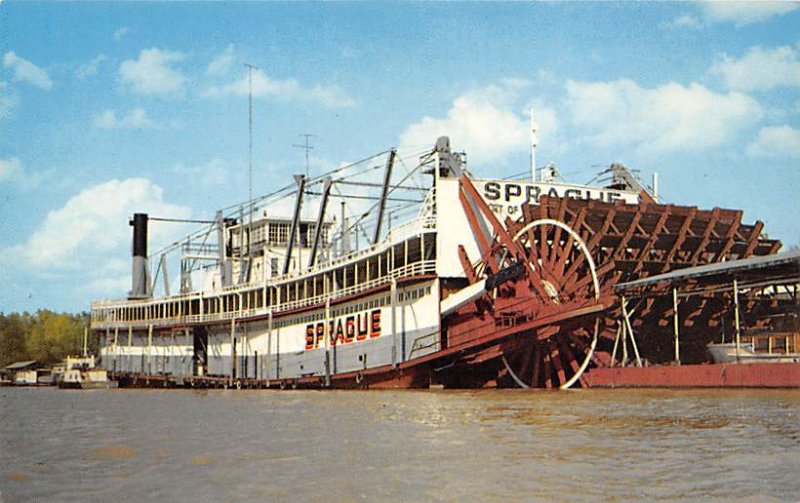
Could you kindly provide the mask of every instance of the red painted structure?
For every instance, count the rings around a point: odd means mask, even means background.
[[[621,300],[614,290],[615,285],[684,268],[776,253],[782,244],[762,235],[763,223],[747,225],[741,222],[742,211],[717,208],[710,210],[648,202],[633,205],[606,203],[594,200],[542,197],[538,206],[523,205],[521,220],[498,222],[467,177],[462,177],[460,200],[481,249],[481,257],[468,257],[461,249],[461,263],[471,284],[519,262],[525,265],[525,272],[499,285],[490,293],[443,321],[447,347],[466,338],[487,340],[487,344],[473,347],[449,360],[448,368],[438,373],[438,380],[447,386],[523,386],[552,388],[569,386],[577,375],[579,384],[589,386],[582,363],[589,359],[589,368],[601,369],[623,364],[614,353],[623,309]],[[641,355],[652,363],[668,363],[672,355],[672,298],[650,297],[627,309],[635,312],[634,330],[639,331]],[[686,330],[702,335],[695,345],[687,345],[682,356],[687,364],[707,361],[705,344],[713,340],[730,309],[727,305],[704,296],[684,305]],[[491,235],[484,235],[478,217],[488,222]],[[535,321],[556,316],[545,324]]]
[[[800,387],[800,363],[761,363],[733,364],[712,364],[669,366],[635,367],[609,367],[592,369],[584,375],[586,384],[590,387],[656,387],[677,388],[700,387],[729,387],[774,388]]]

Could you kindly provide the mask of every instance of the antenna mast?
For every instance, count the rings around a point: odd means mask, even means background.
[[[309,144],[309,139],[316,136],[313,134],[306,133],[298,135],[305,138],[304,144],[293,144],[293,147],[305,149],[305,160],[306,174],[306,178],[309,179],[309,151],[315,148]]]
[[[248,81],[249,91],[248,102],[249,150],[248,154],[249,170],[249,187],[248,210],[248,259],[247,263],[248,273],[246,276],[249,282],[249,272],[252,260],[252,225],[253,203],[253,167],[252,165],[253,137],[252,100],[252,70],[258,70],[258,68],[248,63],[243,63],[248,71]],[[243,246],[244,242],[242,238],[240,246]]]
[[[530,158],[532,178],[533,181],[538,181],[538,174],[536,166],[536,147],[538,142],[537,131],[537,125],[535,121],[534,114],[534,110],[531,106],[530,113],[530,125],[531,129],[530,144],[531,149],[530,154]]]

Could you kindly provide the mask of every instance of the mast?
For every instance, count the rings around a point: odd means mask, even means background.
[[[283,276],[289,272],[292,254],[298,230],[300,226],[300,217],[302,209],[303,198],[306,182],[306,176],[301,174],[302,175],[294,175],[294,179],[297,186],[297,195],[295,203],[293,218],[283,266],[282,272]]]
[[[244,277],[249,283],[250,277],[250,270],[252,262],[252,225],[253,203],[253,168],[252,164],[253,136],[252,132],[253,128],[252,101],[252,70],[258,68],[248,63],[243,64],[248,70],[248,76],[249,96],[248,103],[249,149],[248,153],[249,169],[249,186],[248,201],[247,248],[247,271]],[[244,246],[244,233],[240,232],[241,236],[240,249],[240,255]]]
[[[315,265],[319,246],[322,237],[323,223],[332,184],[332,180],[330,177],[326,177],[323,182],[323,186],[321,200],[314,235],[314,239],[312,248],[308,263],[309,269]]]
[[[530,162],[532,177],[532,181],[539,181],[537,176],[536,159],[536,148],[538,143],[537,126],[534,116],[534,110],[531,106],[530,113]]]
[[[309,139],[316,135],[309,133],[305,133],[298,135],[305,138],[305,144],[293,144],[292,146],[296,148],[300,148],[304,149],[305,153],[305,158],[306,178],[310,180],[309,151],[315,148],[309,143]]]
[[[379,203],[377,219],[372,244],[377,244],[380,238],[382,222],[385,211],[386,202],[389,190],[391,179],[393,166],[396,155],[396,149],[391,149],[385,168],[385,174],[382,189],[381,197]]]

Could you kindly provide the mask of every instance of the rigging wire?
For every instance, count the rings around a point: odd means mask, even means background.
[[[364,220],[366,216],[370,215],[376,208],[381,201],[378,200],[353,223],[348,229],[348,231],[352,230],[360,222]],[[407,180],[411,177],[411,175],[419,169],[421,165],[418,165],[402,179],[397,185],[401,185]],[[393,187],[387,192],[387,197],[396,189]]]
[[[241,210],[246,207],[255,208],[265,202],[275,202],[290,196],[296,192],[296,183],[291,183],[277,189],[270,193],[254,198],[249,201],[241,202],[224,207],[220,210],[225,216],[236,214],[231,210]],[[153,256],[169,253],[177,249],[186,242],[208,235],[214,232],[216,225],[216,221],[205,220],[193,222],[189,221],[185,223],[202,223],[207,225],[158,250]],[[326,178],[369,162],[376,158],[389,154],[390,149],[369,156],[358,161],[353,162],[317,176],[307,181],[307,187],[322,183]],[[338,183],[374,171],[383,167],[378,164],[354,173],[349,173],[334,181]],[[410,175],[418,171],[419,165],[407,174],[398,185],[402,185],[408,179]],[[428,151],[429,149],[407,154],[407,157],[418,156]],[[348,230],[353,230],[357,224],[366,215],[362,215]],[[338,192],[340,197],[349,197],[341,194],[334,183],[334,189]],[[398,186],[393,186],[386,195],[392,193]],[[398,157],[404,168],[408,171],[402,159]],[[375,208],[379,203],[375,203],[367,213]]]

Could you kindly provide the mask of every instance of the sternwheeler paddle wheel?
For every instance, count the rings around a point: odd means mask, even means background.
[[[480,248],[481,257],[469,257],[463,248],[459,249],[461,262],[470,285],[483,286],[474,300],[443,316],[443,333],[448,348],[465,347],[463,354],[438,371],[438,379],[447,386],[477,386],[567,388],[585,383],[583,375],[588,369],[621,363],[620,334],[623,306],[613,290],[615,284],[675,269],[736,258],[776,253],[781,243],[761,237],[763,224],[747,225],[741,224],[742,211],[716,208],[706,211],[693,207],[656,204],[645,194],[638,206],[570,198],[541,197],[537,205],[524,204],[520,220],[500,222],[485,203],[467,176],[461,178],[459,198]],[[647,305],[625,308],[629,311],[635,310],[654,327],[668,327],[672,313],[667,306],[654,306],[652,301]],[[658,341],[651,341],[641,352],[658,351]]]

